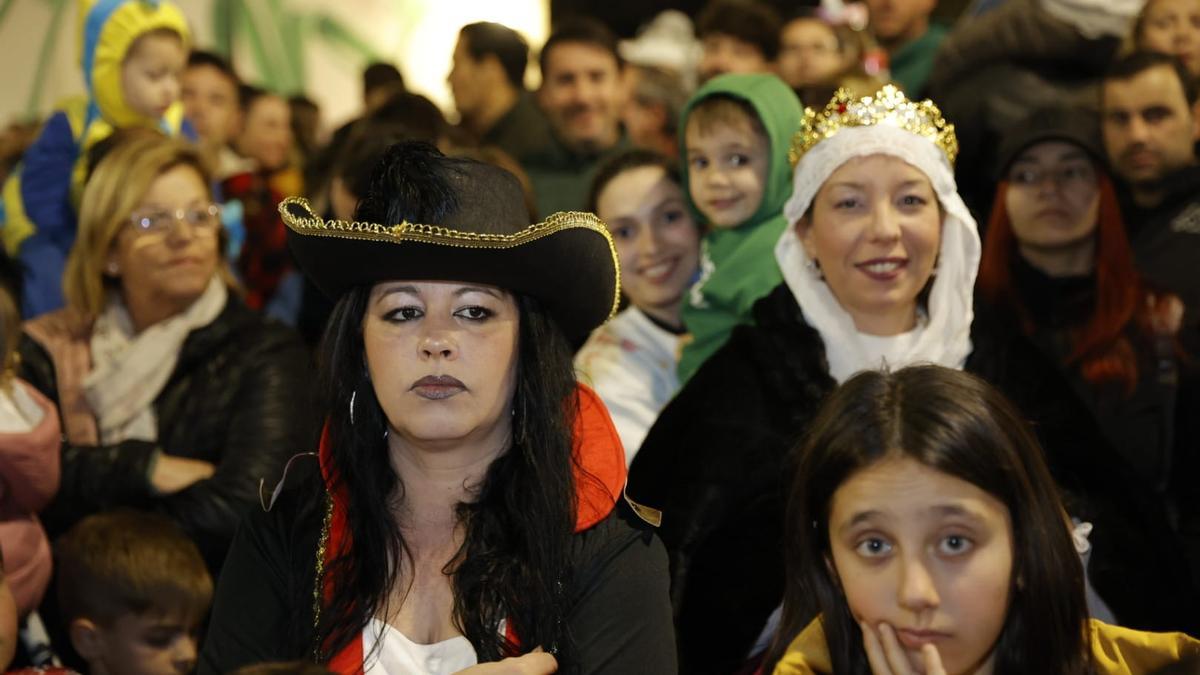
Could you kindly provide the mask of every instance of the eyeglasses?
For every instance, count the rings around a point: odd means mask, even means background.
[[[132,214],[130,220],[136,231],[141,234],[164,234],[170,232],[176,224],[185,222],[195,231],[209,232],[215,231],[220,224],[220,207],[215,204],[209,204],[188,209],[166,210],[161,209],[138,211]]]
[[[1097,179],[1096,170],[1091,165],[1084,164],[1052,169],[1017,168],[1009,174],[1008,180],[1013,186],[1028,187],[1041,186],[1046,179],[1050,179],[1054,185],[1069,188],[1095,184]]]

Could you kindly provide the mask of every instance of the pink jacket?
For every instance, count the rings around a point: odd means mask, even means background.
[[[40,603],[50,578],[52,562],[50,547],[45,533],[36,515],[53,497],[59,485],[61,432],[57,408],[38,391],[18,378],[12,385],[22,387],[45,412],[37,427],[27,433],[0,433],[0,550],[3,554],[5,574],[16,601],[20,618],[24,617]]]

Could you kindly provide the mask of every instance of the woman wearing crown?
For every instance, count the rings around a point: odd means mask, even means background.
[[[664,513],[660,532],[670,556],[681,673],[732,673],[771,637],[767,622],[783,596],[783,488],[795,442],[805,434],[824,396],[857,372],[926,362],[970,371],[997,385],[1035,425],[1073,519],[1093,524],[1091,544],[1080,538],[1079,549],[1086,559],[1095,611],[1135,628],[1195,630],[1195,596],[1164,516],[1100,434],[1093,418],[1035,348],[1015,332],[974,315],[972,294],[981,248],[976,225],[956,191],[952,166],[957,148],[953,130],[931,102],[913,103],[889,86],[872,97],[852,101],[842,92],[820,113],[808,109],[793,145],[794,191],[784,211],[791,224],[774,251],[785,281],[755,306],[753,325],[739,327],[661,414],[632,464],[627,495]]]

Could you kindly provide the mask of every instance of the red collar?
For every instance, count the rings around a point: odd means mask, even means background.
[[[607,410],[596,393],[586,385],[577,384],[578,412],[574,425],[575,479],[577,504],[576,532],[582,532],[596,525],[612,512],[623,490],[627,472],[623,447]],[[328,424],[322,434],[318,455],[323,477],[332,502],[321,539],[323,561],[322,570],[328,566],[335,552],[350,542],[345,520],[345,486],[334,486],[331,476],[331,463]],[[332,658],[328,666],[331,671],[340,675],[362,673],[363,649],[361,637],[352,641]],[[324,595],[329,598],[334,580],[328,575],[323,581]],[[509,639],[517,641],[510,628]]]

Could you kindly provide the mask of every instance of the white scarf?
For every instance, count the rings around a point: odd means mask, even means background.
[[[203,293],[184,312],[157,323],[136,334],[127,309],[116,293],[111,296],[103,313],[97,318],[91,335],[90,346],[93,366],[83,383],[85,396],[97,420],[101,444],[112,444],[128,439],[157,441],[157,422],[153,404],[175,368],[183,342],[191,331],[210,324],[226,306],[228,292],[222,280],[214,275]]]
[[[903,335],[880,337],[859,333],[849,313],[839,303],[825,282],[807,270],[809,258],[794,227],[786,229],[775,249],[776,258],[784,278],[807,322],[817,330],[824,342],[831,376],[840,384],[858,372],[886,367],[893,369],[927,362],[961,370],[971,350],[970,329],[973,318],[973,288],[982,251],[975,221],[958,195],[952,171],[943,153],[929,139],[890,125],[842,128],[835,135],[816,144],[800,161],[794,173],[794,192],[784,208],[784,216],[794,225],[808,209],[819,188],[836,169],[852,158],[879,154],[895,156],[927,174],[944,212],[937,269],[928,299],[927,320]]]
[[[1076,28],[1080,34],[1089,39],[1108,37],[1123,38],[1128,34],[1134,22],[1144,6],[1146,0],[1042,0],[1041,5],[1046,12]]]

